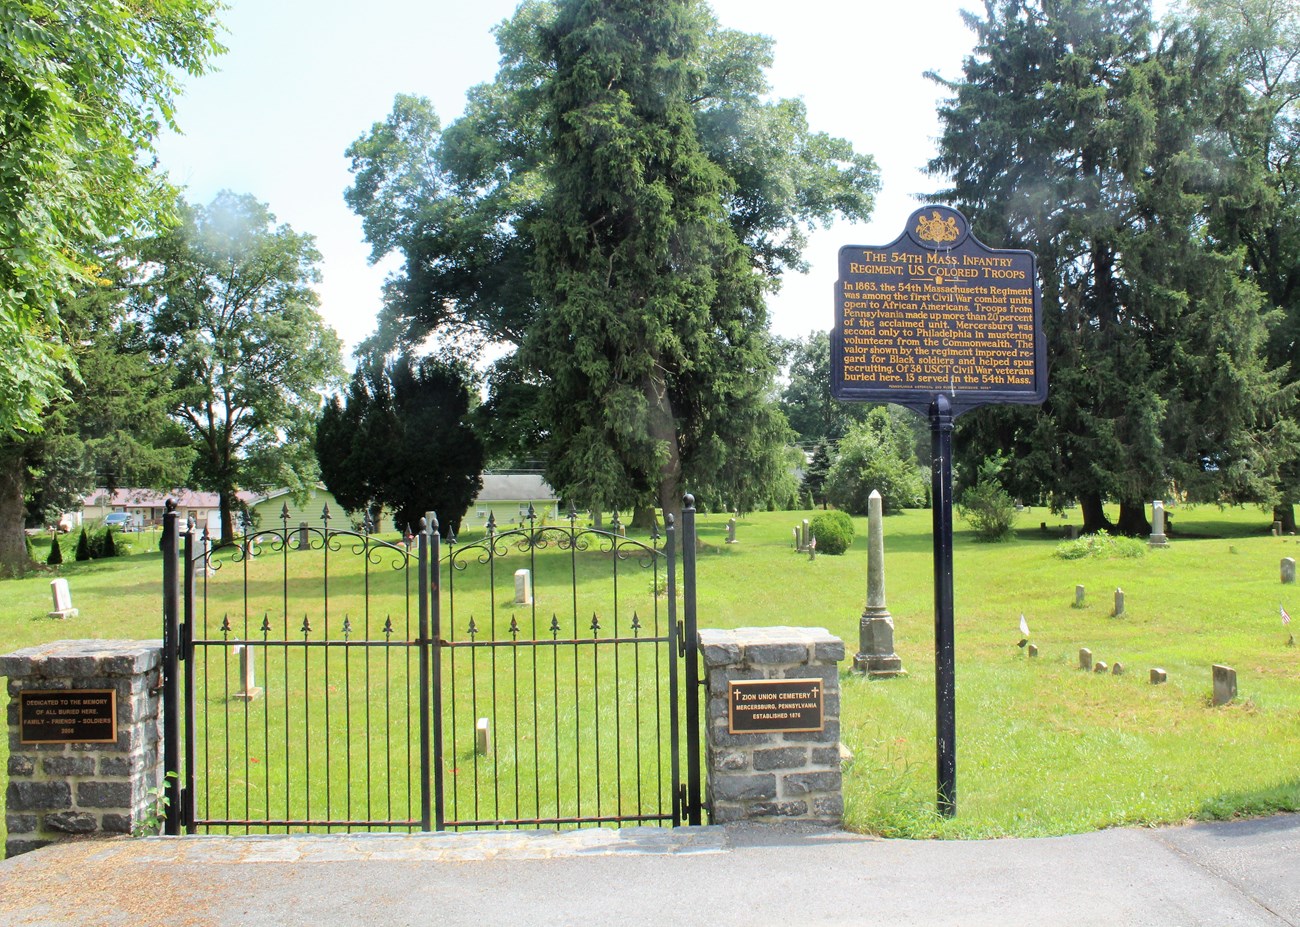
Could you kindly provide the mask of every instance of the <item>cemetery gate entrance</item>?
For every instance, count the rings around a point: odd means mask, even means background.
[[[287,507],[275,527],[251,527],[224,548],[182,524],[170,503],[164,527],[164,760],[169,773],[166,833],[263,833],[700,823],[699,674],[695,624],[694,506],[689,495],[681,519],[641,540],[627,535],[616,514],[609,530],[579,525],[576,512],[554,521],[529,508],[517,526],[502,528],[491,518],[473,541],[441,536],[435,519],[401,541],[387,541],[324,512],[318,525],[290,525]]]

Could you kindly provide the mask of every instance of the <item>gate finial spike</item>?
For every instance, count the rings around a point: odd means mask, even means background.
[[[290,518],[290,511],[286,503],[282,504],[282,509],[280,515],[281,520],[287,524]]]
[[[486,530],[489,537],[491,537],[495,532],[497,525],[495,518],[495,514],[494,510],[490,510],[488,520],[486,524]]]

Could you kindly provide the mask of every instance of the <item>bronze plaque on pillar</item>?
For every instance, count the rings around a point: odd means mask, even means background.
[[[20,742],[24,744],[57,743],[111,743],[117,740],[116,690],[111,689],[98,690],[43,690],[19,692],[19,722]]]
[[[728,681],[728,730],[730,734],[780,732],[815,732],[824,730],[823,682],[821,678]]]

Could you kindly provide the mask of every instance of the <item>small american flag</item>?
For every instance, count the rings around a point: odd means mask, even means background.
[[[1291,618],[1289,614],[1283,606],[1280,606],[1280,613],[1282,622],[1284,626],[1290,624]]]

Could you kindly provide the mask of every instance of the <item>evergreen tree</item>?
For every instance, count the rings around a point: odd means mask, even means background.
[[[375,259],[397,250],[406,264],[390,284],[371,352],[387,354],[395,344],[418,344],[430,332],[517,348],[491,373],[483,419],[509,442],[492,453],[545,453],[552,485],[574,500],[591,506],[677,504],[681,481],[711,498],[739,499],[781,472],[787,430],[769,401],[775,351],[768,342],[763,295],[787,269],[801,269],[806,230],[837,215],[866,218],[877,183],[874,164],[843,141],[810,131],[799,101],[766,101],[763,69],[771,64],[771,40],[722,29],[699,0],[656,3],[527,2],[497,32],[503,63],[494,83],[472,89],[465,116],[443,130],[426,100],[399,96],[391,116],[350,147],[356,181],[346,197],[363,222]]]
[[[818,444],[806,468],[801,487],[812,500],[814,505],[820,504],[824,509],[827,505],[827,499],[824,491],[826,480],[832,464],[829,447],[825,441]]]
[[[46,560],[47,565],[58,565],[63,563],[63,558],[57,534],[53,536],[51,548]]]
[[[1224,114],[1218,125],[1223,152],[1219,164],[1227,175],[1225,184],[1232,193],[1216,202],[1209,226],[1224,250],[1241,249],[1249,276],[1264,293],[1268,304],[1281,312],[1280,322],[1271,331],[1267,349],[1270,364],[1284,369],[1287,383],[1300,381],[1300,130],[1300,8],[1285,0],[1196,0],[1190,6],[1199,14],[1198,27],[1207,31],[1225,56],[1230,90],[1223,97]],[[1300,454],[1291,453],[1282,463],[1281,497],[1273,515],[1289,533],[1296,530],[1294,504],[1300,496]],[[1282,449],[1296,448],[1300,430],[1292,419],[1276,443]]]
[[[74,560],[78,562],[83,562],[91,560],[93,556],[90,540],[86,529],[83,525],[76,547]]]
[[[397,530],[414,529],[426,512],[435,512],[445,532],[458,530],[463,515],[482,486],[483,446],[469,425],[470,399],[469,381],[466,371],[436,358],[414,359],[407,353],[380,368],[364,364],[355,372],[344,403],[336,397],[327,404],[318,423],[315,446],[323,482],[347,510],[365,512],[375,521],[383,507],[392,508]]]
[[[945,129],[931,171],[953,178],[942,198],[968,213],[981,239],[999,246],[1028,248],[1038,253],[1051,383],[1042,409],[996,408],[971,413],[959,441],[972,460],[1012,449],[1011,491],[1026,497],[1080,502],[1087,531],[1113,527],[1101,508],[1107,498],[1121,502],[1119,531],[1146,534],[1145,501],[1175,491],[1197,500],[1263,500],[1270,495],[1278,464],[1276,409],[1285,398],[1261,356],[1269,322],[1257,289],[1242,280],[1240,256],[1217,247],[1204,233],[1204,214],[1229,192],[1217,170],[1214,126],[1224,88],[1222,59],[1205,33],[1174,24],[1156,33],[1146,0],[987,0],[984,19],[968,16],[979,42],[941,115]]]
[[[111,558],[117,556],[117,549],[113,531],[111,527],[106,527],[103,535],[98,546],[98,550],[96,556],[99,558]]]

